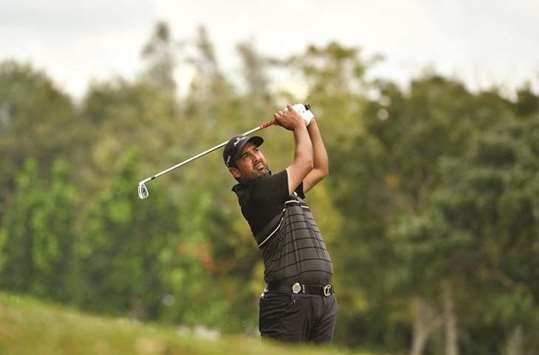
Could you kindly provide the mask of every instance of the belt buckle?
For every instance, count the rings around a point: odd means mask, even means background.
[[[323,295],[326,297],[330,296],[331,294],[332,285],[330,284],[328,284],[323,287]]]
[[[293,293],[296,294],[297,294],[301,293],[303,289],[302,285],[298,282],[297,282],[293,284],[291,288]]]

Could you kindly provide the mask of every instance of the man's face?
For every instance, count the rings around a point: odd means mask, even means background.
[[[242,153],[235,163],[235,167],[230,167],[229,170],[234,177],[241,181],[249,181],[269,174],[269,170],[266,158],[264,156],[258,147],[252,143],[248,143],[242,148]]]

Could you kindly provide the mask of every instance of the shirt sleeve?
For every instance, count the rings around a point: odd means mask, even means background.
[[[253,194],[253,201],[258,204],[269,206],[277,206],[281,208],[285,201],[289,200],[290,198],[288,191],[288,177],[287,170],[285,169],[276,174],[258,179],[254,185]],[[295,190],[296,194],[303,199],[305,198],[305,194],[303,190],[303,181]]]
[[[303,199],[305,199],[305,193],[303,189],[303,183],[302,181],[298,187],[297,187],[295,191],[298,196]]]

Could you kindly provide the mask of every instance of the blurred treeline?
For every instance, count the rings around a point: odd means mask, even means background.
[[[310,102],[317,117],[330,155],[330,176],[307,196],[335,262],[337,294],[340,306],[336,343],[382,353],[439,354],[530,354],[539,347],[539,107],[539,96],[525,82],[514,95],[503,95],[500,88],[472,92],[459,80],[430,73],[419,76],[404,88],[392,82],[370,77],[369,70],[380,58],[366,58],[360,50],[333,43],[321,47],[309,46],[288,58],[270,58],[259,53],[250,41],[236,46],[242,69],[229,74],[220,67],[213,44],[203,27],[195,38],[176,40],[165,23],[159,23],[142,50],[141,70],[136,79],[113,78],[91,83],[84,98],[77,100],[61,90],[48,75],[27,64],[5,59],[0,65],[0,288],[13,292],[28,294],[96,312],[184,326],[204,325],[228,333],[256,334],[258,295],[264,287],[262,260],[230,189],[234,182],[223,165],[220,151],[149,184],[150,199],[139,201],[136,191],[138,181],[270,118],[274,111],[287,103]],[[285,168],[294,155],[292,134],[274,126],[261,133],[267,139],[263,149],[274,171]],[[191,73],[190,86],[181,91],[174,78]]]

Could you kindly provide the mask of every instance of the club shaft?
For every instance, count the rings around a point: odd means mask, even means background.
[[[229,140],[206,150],[202,152],[171,167],[141,181],[142,184],[150,181],[173,170],[178,168],[193,161],[214,151],[226,145]],[[241,134],[244,136],[249,135],[260,130],[270,126],[275,122],[272,120]]]

